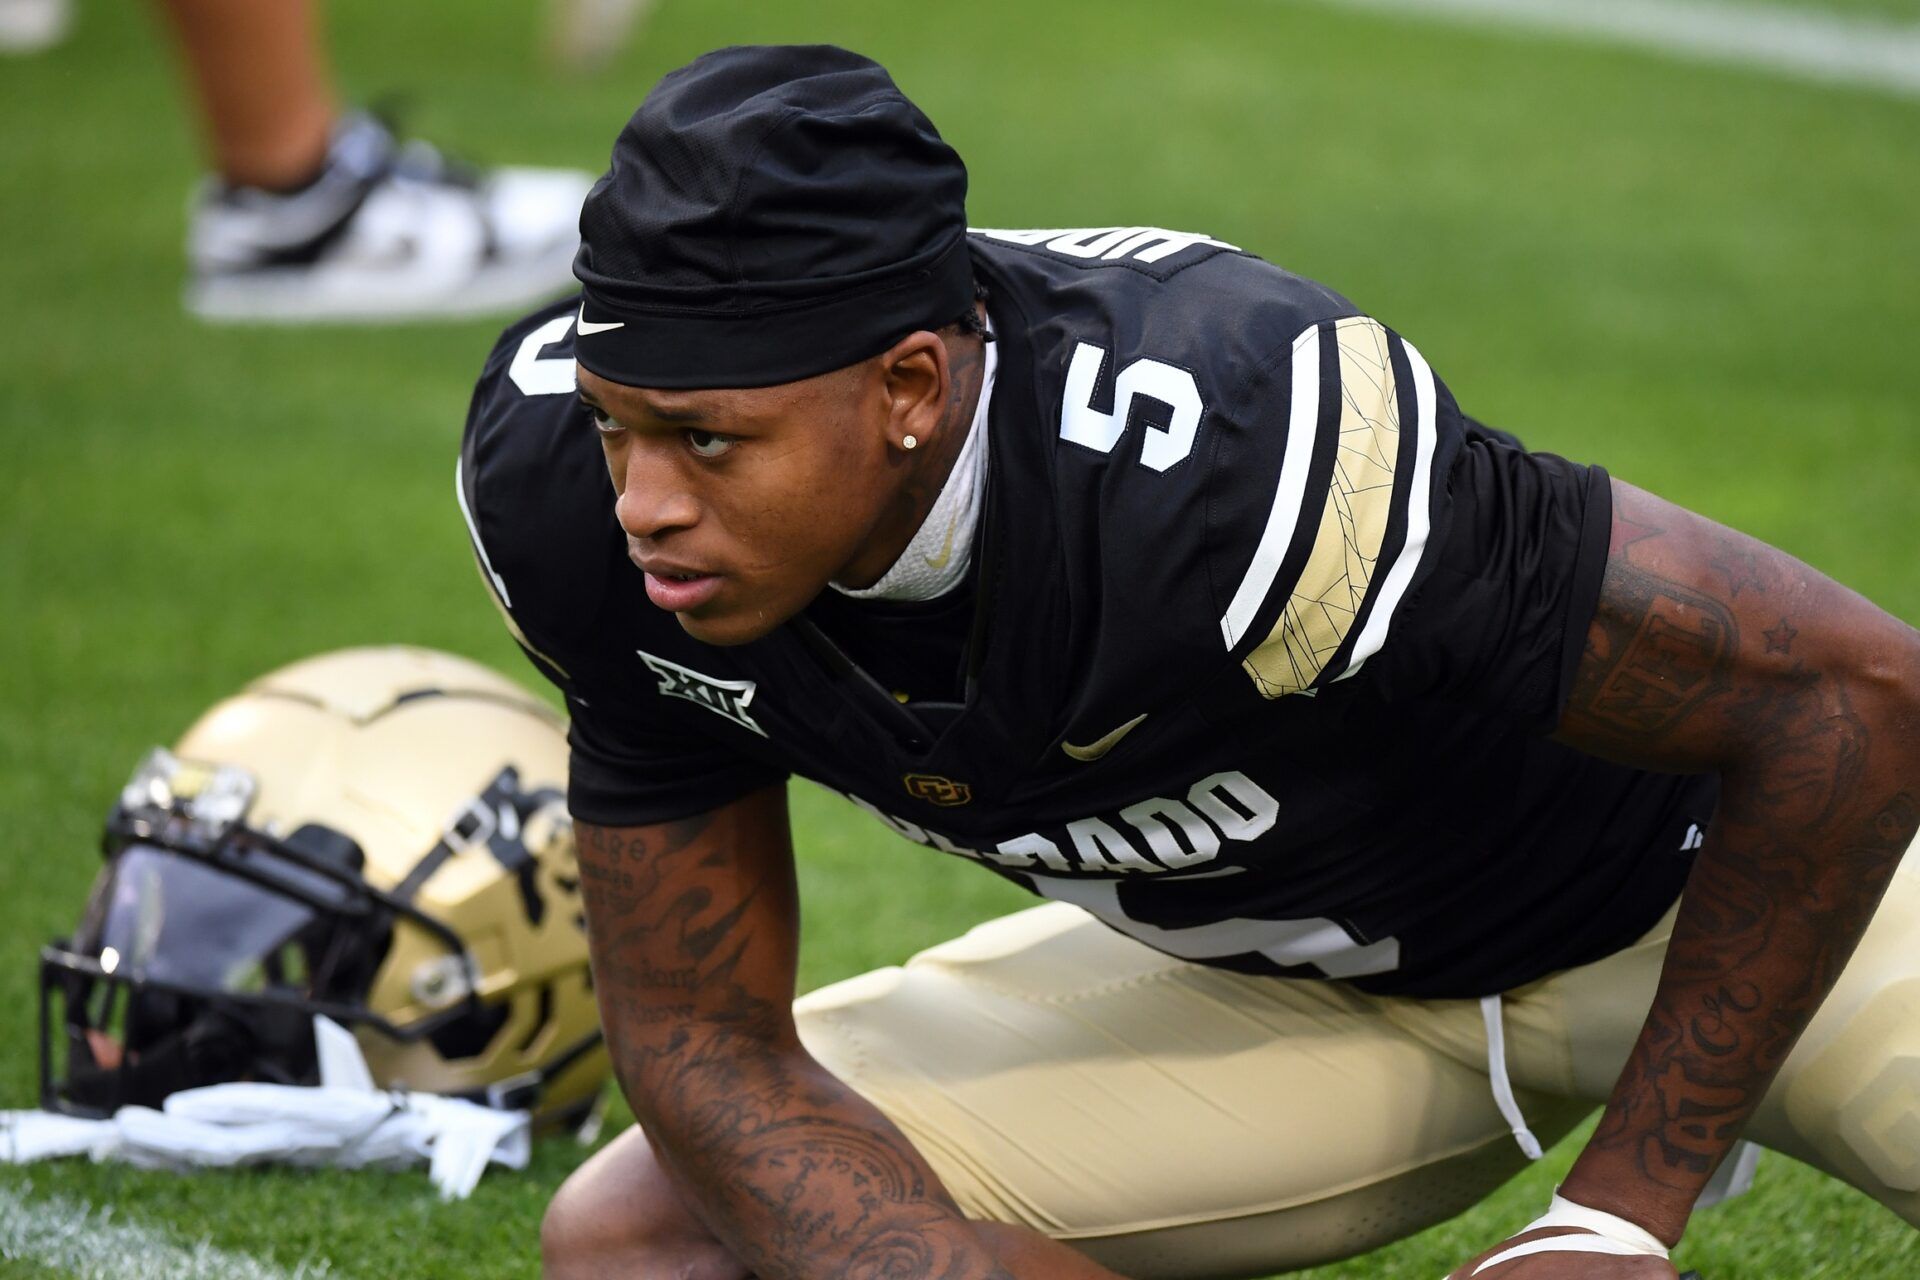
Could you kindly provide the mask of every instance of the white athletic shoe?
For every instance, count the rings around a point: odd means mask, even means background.
[[[0,53],[29,54],[49,49],[63,41],[71,28],[73,15],[70,0],[0,0]]]
[[[578,211],[594,179],[581,171],[514,168],[468,173],[422,142],[397,147],[390,133],[371,117],[354,117],[337,129],[325,171],[312,185],[290,196],[210,182],[198,195],[190,215],[188,310],[216,323],[389,322],[468,317],[526,308],[574,287],[570,266],[578,244]]]

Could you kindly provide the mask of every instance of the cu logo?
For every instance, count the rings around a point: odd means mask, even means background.
[[[916,799],[941,807],[950,807],[968,804],[971,799],[971,789],[968,784],[937,775],[916,773],[903,776],[903,783],[908,793]]]

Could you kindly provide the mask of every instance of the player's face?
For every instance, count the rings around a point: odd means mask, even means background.
[[[684,629],[703,642],[728,646],[758,639],[801,609],[832,580],[857,582],[862,554],[893,507],[902,481],[902,459],[887,441],[898,407],[885,370],[872,361],[801,381],[765,388],[683,391],[643,389],[608,381],[578,368],[579,391],[600,433],[631,558],[645,574],[645,589],[655,605],[675,613]]]

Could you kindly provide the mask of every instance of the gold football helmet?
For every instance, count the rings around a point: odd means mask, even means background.
[[[417,648],[377,647],[326,653],[271,672],[206,712],[170,750],[156,749],[141,762],[106,822],[105,861],[74,936],[42,952],[41,1062],[43,1106],[90,1115],[157,1101],[177,1089],[236,1079],[315,1083],[312,1014],[325,1014],[355,1031],[377,1083],[532,1109],[542,1121],[576,1117],[591,1108],[609,1071],[591,988],[572,831],[564,796],[567,756],[563,719],[511,681],[461,657]]]

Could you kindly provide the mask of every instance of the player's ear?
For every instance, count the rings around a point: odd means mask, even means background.
[[[889,414],[884,428],[890,448],[900,449],[926,448],[940,429],[951,387],[951,376],[945,345],[935,333],[923,330],[907,335],[879,357]]]

